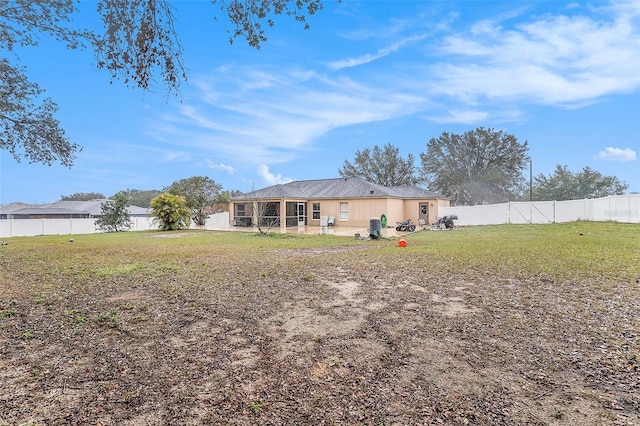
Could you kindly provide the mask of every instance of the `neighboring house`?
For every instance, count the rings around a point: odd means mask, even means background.
[[[112,200],[104,199],[98,199],[87,201],[59,201],[51,204],[33,205],[29,205],[21,203],[16,203],[0,207],[0,219],[58,219],[81,218],[93,218],[102,216],[102,204]],[[131,206],[127,208],[131,217],[144,217],[148,216],[148,209],[136,206]]]
[[[11,203],[13,204],[4,205],[0,205],[0,219],[6,219],[10,218],[12,213],[15,211],[27,208],[33,207],[33,205],[24,203]]]
[[[297,181],[273,186],[231,198],[229,207],[231,224],[235,226],[251,226],[258,223],[272,227],[279,227],[283,233],[288,228],[302,224],[310,226],[367,227],[372,217],[380,218],[389,227],[395,227],[397,222],[410,219],[416,224],[421,223],[430,224],[436,221],[439,207],[448,207],[450,203],[449,199],[441,195],[413,185],[393,187],[386,187],[353,177],[343,178]]]

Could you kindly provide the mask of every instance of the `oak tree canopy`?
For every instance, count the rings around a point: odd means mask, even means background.
[[[27,77],[27,73],[15,51],[15,47],[37,47],[42,37],[49,37],[65,44],[69,49],[90,48],[95,52],[98,68],[107,70],[113,80],[119,80],[129,86],[149,90],[158,82],[169,93],[177,93],[181,83],[187,81],[180,40],[174,26],[178,3],[167,0],[99,0],[96,8],[104,26],[101,31],[73,28],[73,14],[78,12],[75,0],[0,0],[0,48],[7,53],[0,60],[0,148],[9,152],[18,162],[25,159],[32,163],[72,165],[81,147],[69,139],[60,123],[55,117],[58,107],[52,99],[43,96],[44,89]],[[322,9],[322,0],[211,0],[213,4],[231,24],[229,42],[243,35],[249,45],[259,49],[261,44],[266,41],[265,27],[273,26],[277,15],[288,15],[308,27],[306,17]],[[211,15],[217,15],[214,7]]]

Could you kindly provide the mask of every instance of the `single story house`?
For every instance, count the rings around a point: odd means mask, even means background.
[[[272,186],[234,197],[230,201],[229,211],[231,226],[250,226],[257,224],[274,228],[280,228],[283,233],[288,228],[303,224],[309,226],[368,227],[372,217],[380,218],[382,226],[395,227],[397,222],[410,219],[416,224],[421,223],[427,225],[436,221],[439,207],[447,207],[451,204],[449,199],[441,195],[413,185],[386,187],[372,183],[356,177],[297,181]]]
[[[16,203],[5,206],[0,206],[0,219],[61,219],[84,218],[94,218],[102,216],[102,204],[112,200],[104,199],[96,199],[87,201],[59,201],[48,204],[40,204],[32,205],[20,203]],[[148,214],[148,209],[135,206],[130,206],[126,208],[131,217],[146,217]]]

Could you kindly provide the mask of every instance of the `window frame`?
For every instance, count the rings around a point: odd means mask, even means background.
[[[312,203],[312,220],[320,220],[320,203]],[[316,208],[317,206],[317,210]]]
[[[338,210],[339,214],[339,221],[344,222],[349,221],[349,202],[339,202],[339,206]],[[343,209],[343,206],[347,208]]]

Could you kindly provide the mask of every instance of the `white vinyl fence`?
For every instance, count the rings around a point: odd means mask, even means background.
[[[611,221],[631,223],[640,223],[640,194],[627,194],[593,199],[558,201],[523,202],[511,202],[490,205],[439,207],[439,216],[455,214],[459,217],[455,222],[458,226],[479,225],[514,224],[538,224],[581,221]]]
[[[0,238],[5,238],[21,236],[54,235],[83,234],[100,233],[95,224],[95,219],[91,219],[0,219]],[[212,215],[207,218],[204,229],[211,230],[225,230],[230,228],[229,221],[229,212],[225,212]],[[138,231],[158,229],[158,225],[152,223],[153,218],[147,217],[131,217],[133,224],[130,230],[134,231]],[[199,227],[192,225],[191,229],[198,229]]]
[[[631,223],[640,223],[640,194],[628,194],[594,199],[559,201],[525,202],[510,202],[492,205],[440,207],[438,212],[442,216],[456,213],[459,219],[454,222],[460,226],[510,224],[540,224],[560,222],[587,221],[613,221]],[[0,219],[0,238],[23,236],[52,235],[87,234],[100,232],[95,225],[95,219]],[[208,216],[204,230],[233,230],[229,223],[229,212],[224,212]],[[152,222],[152,218],[144,217],[132,217],[133,225],[131,230],[136,231],[158,229]],[[199,228],[192,225],[192,229]]]

